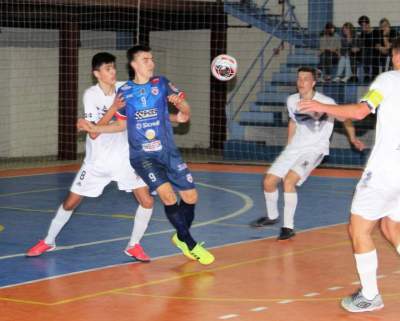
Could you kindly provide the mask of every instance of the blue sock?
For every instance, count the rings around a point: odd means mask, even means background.
[[[171,205],[164,205],[166,215],[171,224],[173,225],[177,232],[178,239],[186,243],[191,251],[196,245],[196,241],[192,237],[189,231],[186,220],[177,203]]]

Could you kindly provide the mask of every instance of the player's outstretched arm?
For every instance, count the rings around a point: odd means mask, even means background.
[[[85,132],[92,133],[111,133],[124,131],[126,128],[126,120],[123,120],[119,119],[116,121],[110,124],[104,125],[97,125],[90,122],[85,119],[81,118],[82,119],[78,119],[77,126],[78,130],[87,131]]]
[[[190,114],[191,108],[188,102],[182,97],[178,95],[172,94],[174,95],[170,95],[167,97],[169,102],[173,104],[179,111],[178,114],[174,115],[170,115],[170,120],[176,122],[182,123],[186,122],[190,120]]]
[[[356,131],[353,123],[352,120],[348,119],[343,122],[343,125],[346,131],[347,136],[349,141],[356,149],[360,151],[364,150],[366,146],[365,145],[363,142],[356,137]]]
[[[371,111],[368,106],[367,103],[363,102],[354,104],[338,105],[323,104],[315,100],[302,100],[299,104],[299,110],[302,112],[317,112],[326,113],[340,119],[346,119],[361,120],[365,118]]]

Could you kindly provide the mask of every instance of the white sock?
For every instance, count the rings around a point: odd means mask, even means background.
[[[268,218],[272,219],[276,219],[279,217],[278,204],[279,194],[278,189],[273,192],[269,193],[264,191],[265,199],[266,203],[267,213]]]
[[[134,246],[134,245],[139,243],[143,236],[146,230],[152,214],[153,210],[153,208],[149,209],[143,207],[139,205],[136,212],[135,216],[134,225],[129,243],[129,246]]]
[[[283,227],[284,227],[292,229],[294,228],[294,217],[297,206],[297,202],[298,198],[296,192],[292,193],[284,193],[284,218]]]
[[[50,245],[55,244],[55,240],[58,235],[64,226],[69,220],[73,212],[73,210],[68,211],[63,208],[63,204],[61,204],[57,211],[55,216],[52,221],[49,228],[48,233],[45,239],[44,240],[46,244]]]
[[[400,254],[400,243],[396,248],[397,253]]]
[[[362,293],[365,298],[371,300],[379,293],[377,285],[377,269],[378,265],[377,254],[376,250],[361,254],[354,254],[355,257],[357,270],[359,275],[362,288]]]

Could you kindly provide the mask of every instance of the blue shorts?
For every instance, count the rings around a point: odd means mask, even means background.
[[[189,170],[186,163],[184,163],[179,154],[166,154],[163,160],[157,157],[146,157],[130,159],[131,164],[137,173],[149,187],[151,193],[154,191],[161,185],[168,182],[172,184],[175,189],[182,191],[196,188],[195,186],[192,175]]]

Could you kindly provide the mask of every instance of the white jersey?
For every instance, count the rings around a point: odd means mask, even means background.
[[[327,114],[311,113],[301,113],[298,109],[298,105],[300,101],[300,96],[298,92],[297,94],[290,95],[287,100],[287,106],[290,119],[296,123],[296,129],[291,141],[286,148],[286,150],[298,150],[302,152],[313,152],[320,153],[328,156],[329,152],[330,137],[332,133],[334,125],[334,117],[328,116]],[[335,104],[335,101],[331,98],[324,95],[316,91],[313,99],[326,104]]]
[[[375,139],[375,143],[373,148],[364,173],[364,180],[369,181],[373,185],[378,185],[384,188],[400,188],[400,87],[400,71],[390,71],[381,74],[371,85],[368,94],[361,101],[368,102],[373,114],[377,109],[377,121]],[[368,100],[368,96],[373,98]]]
[[[84,161],[85,164],[92,165],[98,168],[107,168],[111,166],[115,166],[115,161],[122,158],[129,159],[129,148],[127,136],[127,131],[114,133],[104,133],[99,135],[96,139],[91,139],[87,134],[86,141],[86,155]],[[98,84],[87,89],[84,94],[83,98],[85,117],[86,120],[97,123],[101,119],[111,106],[115,98],[115,94],[106,96]],[[116,89],[124,83],[119,81],[116,85]]]

